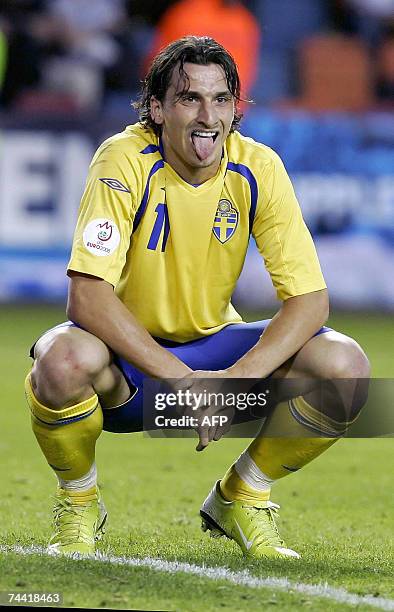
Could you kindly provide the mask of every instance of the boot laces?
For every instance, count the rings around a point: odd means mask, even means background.
[[[285,545],[279,534],[278,528],[275,520],[278,516],[279,505],[272,502],[268,502],[267,505],[243,506],[248,512],[252,526],[252,530],[249,536],[249,538],[254,540],[255,545],[259,546],[261,545],[265,546],[282,547]]]
[[[54,519],[54,523],[57,535],[62,544],[71,544],[79,542],[91,543],[92,537],[91,533],[92,529],[91,520],[89,520],[88,510],[91,508],[92,502],[88,501],[82,505],[76,503],[69,497],[63,498],[55,498],[56,502],[53,509]]]

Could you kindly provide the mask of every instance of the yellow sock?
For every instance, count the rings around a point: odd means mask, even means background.
[[[240,466],[240,461],[245,458],[245,463],[249,463],[250,457],[247,449],[238,459],[236,463],[231,466],[222,479],[220,483],[220,490],[224,498],[228,501],[234,501],[236,500],[248,502],[253,502],[268,501],[270,497],[271,485],[273,481],[269,480],[260,487],[256,481],[250,482],[249,475],[250,470],[243,471]],[[246,468],[251,467],[245,465]],[[238,473],[241,472],[242,476]],[[247,481],[251,483],[249,485]]]
[[[253,502],[269,500],[271,486],[273,482],[299,469],[318,456],[333,444],[346,429],[346,424],[336,422],[322,414],[307,403],[303,397],[299,397],[293,400],[279,404],[267,421],[260,434],[227,472],[221,482],[220,487],[224,497],[228,500],[239,500]],[[323,437],[316,437],[320,433]]]
[[[98,491],[97,486],[93,486],[93,487],[85,491],[74,491],[67,489],[67,496],[72,498],[74,504],[81,505],[85,505],[87,501],[92,501],[97,500],[98,495]],[[57,489],[61,491],[61,486]]]
[[[53,410],[41,404],[35,396],[31,385],[30,374],[26,377],[25,384],[26,398],[31,411],[32,428],[43,453],[49,465],[62,480],[76,480],[87,474],[92,467],[95,459],[95,447],[96,441],[102,431],[103,419],[102,411],[96,394],[90,398],[73,406],[59,410]]]

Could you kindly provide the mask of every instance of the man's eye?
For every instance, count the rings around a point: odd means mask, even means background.
[[[220,96],[217,98],[217,102],[221,104],[223,104],[229,101],[230,98],[227,96]]]
[[[196,96],[191,95],[187,95],[182,97],[182,100],[186,102],[194,102],[196,100]]]

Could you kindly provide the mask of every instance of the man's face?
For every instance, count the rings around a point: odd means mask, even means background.
[[[221,158],[223,144],[229,133],[234,117],[234,99],[229,90],[223,69],[218,64],[200,65],[185,62],[184,70],[188,76],[189,84],[187,91],[185,81],[179,73],[179,65],[174,68],[168,89],[162,103],[153,97],[151,101],[151,116],[156,123],[162,126],[162,139],[167,162],[188,182],[199,183],[209,179],[216,174]]]

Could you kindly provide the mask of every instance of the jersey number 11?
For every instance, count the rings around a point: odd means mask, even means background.
[[[160,237],[163,230],[163,235],[161,247],[161,251],[164,252],[166,247],[170,229],[169,219],[167,205],[163,203],[159,203],[156,208],[155,211],[157,215],[151,234],[147,247],[148,249],[152,250],[156,250],[159,242]]]

